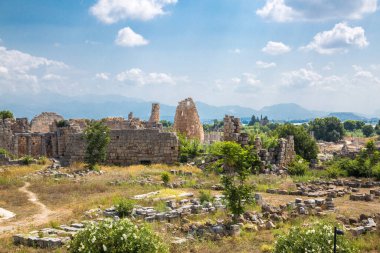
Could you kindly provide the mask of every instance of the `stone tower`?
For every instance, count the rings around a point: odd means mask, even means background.
[[[149,121],[151,123],[157,123],[155,124],[159,123],[160,119],[160,105],[157,103],[153,103],[152,106],[151,115]]]
[[[179,102],[177,107],[174,121],[174,125],[173,127],[175,131],[181,133],[185,134],[188,138],[201,140],[199,141],[204,142],[204,133],[203,126],[200,120],[196,107],[195,103],[193,102],[192,98],[188,98]]]

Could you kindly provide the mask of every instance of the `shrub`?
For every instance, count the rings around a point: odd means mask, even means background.
[[[364,126],[363,126],[362,130],[363,134],[367,137],[369,137],[374,134],[375,131],[373,127],[371,126],[373,125],[366,125]]]
[[[120,217],[127,217],[131,215],[133,211],[134,206],[134,202],[131,200],[123,198],[119,198],[121,199],[116,200],[115,205],[114,203],[117,212]]]
[[[8,110],[2,110],[4,111],[0,111],[0,119],[4,120],[10,118],[10,119],[14,118],[14,116],[12,112]]]
[[[155,234],[151,229],[146,226],[141,226],[139,227],[134,224],[128,219],[123,219],[116,221],[107,219],[97,224],[91,224],[83,230],[76,234],[70,244],[69,248],[70,252],[102,252],[125,253],[133,253],[137,252],[152,253],[164,253],[168,252],[168,247],[163,242],[161,238]]]
[[[29,156],[25,156],[21,158],[21,160],[22,164],[27,165],[33,164],[31,163],[34,161],[33,157],[32,157],[28,155]]]
[[[85,136],[86,144],[85,161],[90,169],[94,169],[97,164],[105,161],[107,153],[107,148],[110,141],[110,133],[109,135],[110,130],[107,126],[102,123],[104,122],[100,122],[93,121],[89,125],[85,130],[84,134]]]
[[[211,202],[213,201],[213,197],[210,191],[201,190],[199,193],[200,194],[199,197],[201,204],[205,203],[206,202]]]
[[[170,180],[170,174],[167,172],[163,172],[161,175],[161,179],[166,186],[169,182]]]
[[[304,253],[307,248],[307,252],[319,252],[317,253],[333,252],[334,226],[325,222],[320,222],[307,227],[302,227],[298,226],[291,228],[290,232],[287,235],[279,236],[275,244],[274,253]],[[352,242],[347,239],[345,235],[338,237],[337,242],[337,246],[340,253],[351,253],[358,252],[356,248],[354,247]]]
[[[68,127],[70,125],[69,121],[65,120],[61,120],[56,123],[57,127],[61,128],[62,127]]]
[[[380,180],[380,163],[376,164],[372,169],[372,176],[374,177],[378,180]]]
[[[305,175],[309,168],[309,167],[308,163],[302,160],[298,161],[296,161],[291,164],[288,168],[288,172],[290,175],[301,176]]]
[[[336,179],[336,178],[344,176],[347,176],[347,172],[343,170],[339,167],[335,165],[328,167],[325,171],[327,177],[330,178]]]

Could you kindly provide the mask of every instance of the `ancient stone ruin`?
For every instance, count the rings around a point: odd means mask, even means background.
[[[288,139],[280,138],[276,147],[268,149],[263,148],[261,139],[257,137],[254,144],[254,147],[261,161],[261,167],[262,171],[268,170],[268,167],[272,167],[272,170],[283,169],[287,167],[290,163],[294,161],[296,154],[294,150],[294,140],[293,136],[288,136]],[[242,145],[248,145],[249,137],[247,133],[241,132],[242,125],[241,124],[240,119],[233,116],[226,115],[224,119],[224,132],[223,141],[233,141],[238,143]]]
[[[43,156],[60,159],[63,165],[67,165],[77,161],[83,161],[85,152],[85,141],[83,137],[83,132],[88,124],[88,120],[82,119],[68,120],[64,126],[57,127],[57,122],[64,118],[54,113],[44,113],[34,118],[29,125],[28,119],[8,119],[0,121],[0,148],[4,148],[14,155],[20,157],[27,155],[38,157]],[[106,162],[112,164],[121,165],[163,163],[171,164],[177,162],[178,158],[179,146],[178,139],[175,133],[167,133],[162,131],[162,126],[159,122],[159,105],[154,103],[152,111],[151,121],[143,121],[133,117],[132,113],[129,114],[128,119],[120,118],[108,118],[104,119],[104,124],[110,128],[110,133],[111,141],[108,147],[107,159]]]
[[[152,106],[151,115],[149,121],[151,123],[157,123],[155,124],[159,123],[160,119],[160,105],[157,103],[153,103]]]
[[[174,122],[174,126],[175,131],[184,134],[191,139],[197,139],[203,142],[204,140],[204,133],[203,126],[200,120],[196,106],[192,98],[188,98],[179,102],[177,107]]]

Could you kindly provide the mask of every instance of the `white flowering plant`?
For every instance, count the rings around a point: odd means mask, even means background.
[[[302,227],[299,226],[291,228],[288,234],[284,235],[278,237],[274,249],[274,253],[305,253],[309,252],[318,253],[333,253],[334,243],[334,225],[326,222],[317,222],[310,226]],[[352,242],[345,235],[337,237],[337,252],[342,253],[355,253],[359,251],[354,247]]]
[[[154,233],[150,228],[144,225],[140,226],[135,225],[128,219],[122,219],[117,221],[108,219],[96,224],[95,223],[88,226],[83,230],[77,233],[69,245],[69,251],[77,253],[78,252],[90,253],[97,252],[101,253],[105,252],[120,253],[163,253],[168,252],[168,247],[162,242],[161,238]]]

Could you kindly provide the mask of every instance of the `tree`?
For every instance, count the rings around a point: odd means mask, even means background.
[[[105,125],[101,122],[97,121],[92,121],[85,130],[84,135],[86,142],[85,161],[90,169],[95,169],[97,164],[105,161],[107,153],[107,147],[110,141],[110,129]]]
[[[248,125],[251,126],[255,125],[255,123],[260,122],[260,119],[254,115],[252,115],[251,119]]]
[[[310,122],[310,130],[314,132],[314,135],[316,139],[331,142],[336,142],[342,139],[344,135],[344,129],[343,125],[339,119],[335,117],[328,117],[326,118],[318,118]]]
[[[367,125],[363,126],[362,130],[363,134],[367,137],[369,137],[375,132],[373,127],[371,126],[373,125]]]
[[[232,212],[235,222],[239,216],[244,213],[246,204],[251,203],[253,199],[253,186],[245,183],[248,176],[252,171],[254,163],[256,165],[257,157],[251,148],[244,148],[234,142],[223,142],[214,150],[215,154],[222,157],[223,165],[223,175],[221,181],[224,187],[224,195],[228,202],[228,209]]]
[[[343,123],[344,127],[345,130],[349,131],[353,131],[357,129],[357,122],[353,120],[348,120]]]
[[[165,120],[161,120],[160,122],[164,128],[165,127],[168,128],[168,127],[172,127],[173,123],[171,121]]]
[[[303,126],[297,126],[290,124],[285,124],[280,126],[276,129],[277,133],[280,138],[286,138],[289,136],[293,136],[294,138],[295,150],[296,153],[306,160],[309,161],[317,158],[318,151],[318,147],[315,140],[314,140]]]
[[[9,118],[12,119],[14,118],[14,116],[12,112],[8,110],[2,110],[4,111],[0,111],[0,119],[4,120]]]

